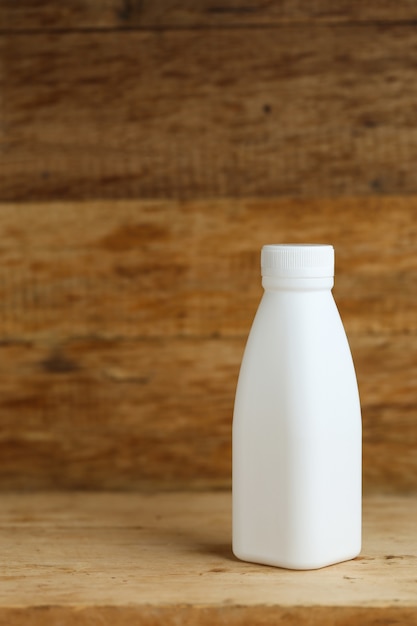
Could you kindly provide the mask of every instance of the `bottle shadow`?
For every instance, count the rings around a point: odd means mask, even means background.
[[[202,543],[194,542],[190,541],[190,545],[194,550],[195,552],[206,555],[218,557],[225,560],[229,562],[239,563],[239,559],[236,558],[232,550],[231,543]]]

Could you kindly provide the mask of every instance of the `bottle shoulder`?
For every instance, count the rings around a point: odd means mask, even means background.
[[[299,338],[305,341],[309,335],[313,338],[318,336],[321,342],[332,339],[338,336],[343,340],[347,340],[343,324],[333,296],[330,290],[321,291],[293,292],[277,292],[267,291],[263,294],[250,330],[250,337],[255,335],[260,339],[263,335],[266,340],[281,337],[291,338],[295,341]]]
[[[298,299],[296,304],[281,301],[277,298],[263,297],[254,320],[248,339],[243,358],[239,378],[237,396],[243,400],[243,404],[249,404],[262,396],[270,398],[272,404],[278,401],[285,406],[289,405],[302,407],[301,413],[310,412],[311,407],[326,406],[336,407],[341,403],[345,402],[357,412],[359,406],[357,382],[352,358],[347,338],[335,301],[330,293],[330,297],[320,298]]]

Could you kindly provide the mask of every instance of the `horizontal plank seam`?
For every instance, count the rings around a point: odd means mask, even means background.
[[[50,345],[51,341],[55,340],[62,345],[78,341],[93,341],[105,343],[120,342],[131,342],[160,343],[164,341],[216,341],[220,342],[231,341],[238,341],[247,340],[250,329],[249,326],[247,333],[237,334],[218,334],[196,335],[192,334],[182,335],[157,335],[153,336],[145,335],[135,335],[87,334],[69,334],[51,333],[46,338],[40,333],[28,333],[22,337],[18,337],[0,336],[0,348],[11,346],[28,346],[38,343],[46,343]],[[405,331],[391,331],[347,332],[348,339],[352,337],[356,339],[377,338],[386,339],[412,337],[417,336],[417,332],[412,330]]]
[[[415,28],[417,25],[417,20],[344,20],[319,19],[315,20],[292,20],[282,21],[270,24],[261,23],[243,24],[216,24],[210,25],[204,24],[200,24],[180,26],[157,25],[153,26],[136,26],[100,27],[91,27],[68,29],[59,28],[55,29],[48,28],[42,29],[8,29],[0,28],[0,37],[7,37],[25,35],[30,35],[39,36],[59,34],[95,34],[131,32],[156,32],[195,31],[205,30],[209,31],[218,30],[270,30],[284,28],[293,25],[299,27],[319,28],[328,26],[341,27],[350,26],[354,27],[358,26],[369,27],[406,27]]]
[[[216,341],[220,342],[229,341],[238,341],[247,340],[250,329],[249,326],[247,333],[237,334],[209,334],[205,335],[195,334],[157,335],[152,336],[146,335],[122,335],[100,334],[70,334],[50,333],[46,338],[40,333],[31,333],[29,332],[22,337],[8,336],[0,337],[0,348],[17,345],[26,346],[38,343],[46,343],[50,345],[51,341],[56,340],[62,345],[78,341],[93,341],[105,343],[120,342],[129,342],[160,343],[164,341]],[[417,336],[417,331],[412,330],[398,331],[374,331],[370,330],[369,332],[347,332],[348,339],[352,337],[356,339],[377,338],[386,339],[412,337]]]

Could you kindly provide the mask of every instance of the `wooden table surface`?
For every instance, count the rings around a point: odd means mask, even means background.
[[[298,572],[240,562],[231,553],[231,502],[230,491],[144,494],[101,493],[3,494],[0,516],[0,551],[2,562],[0,577],[0,624],[128,624],[135,620],[143,624],[207,624],[216,619],[217,623],[245,624],[259,618],[263,623],[308,624],[380,624],[382,619],[403,624],[417,624],[417,496],[370,496],[364,500],[364,539],[362,554],[355,560],[314,571]]]

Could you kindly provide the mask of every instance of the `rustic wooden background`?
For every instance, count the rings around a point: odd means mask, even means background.
[[[364,423],[364,488],[403,491],[417,488],[417,169],[417,3],[408,0],[363,2],[343,0],[200,0],[73,0],[62,4],[49,0],[0,0],[0,488],[123,488],[230,487],[231,422],[235,385],[245,341],[260,296],[259,251],[264,242],[322,242],[335,244],[337,264],[335,293],[350,339],[359,377]]]

